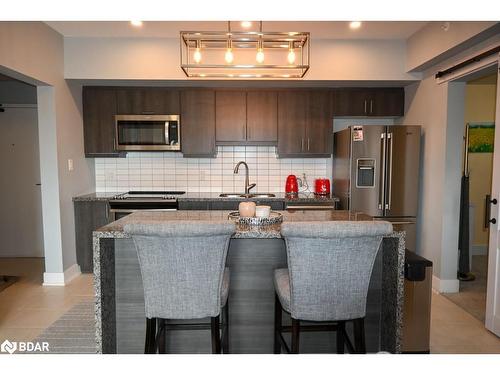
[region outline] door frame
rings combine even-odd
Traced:
[[[496,218],[496,224],[491,223],[490,228],[488,250],[488,265],[487,288],[487,294],[485,324],[486,328],[498,336],[500,336],[500,222],[499,224],[500,216],[500,130],[497,126],[495,133],[493,160],[493,169],[491,195],[492,199],[497,198],[497,205],[491,205],[491,213],[490,218]],[[495,123],[500,123],[500,53],[497,61],[497,85],[496,100]]]

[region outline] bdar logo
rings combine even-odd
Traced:
[[[12,354],[16,351],[17,347],[17,343],[15,342],[10,342],[9,340],[5,340],[1,345],[0,348],[1,352],[7,352],[11,354]]]

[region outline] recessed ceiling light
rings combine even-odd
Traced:
[[[361,22],[359,21],[354,21],[350,22],[350,25],[349,25],[351,29],[357,29],[361,27]]]
[[[252,24],[252,22],[248,21],[242,21],[241,24],[242,27],[245,28],[250,28]]]
[[[136,27],[141,27],[143,23],[142,21],[138,20],[133,20],[129,22],[132,23],[130,24]]]

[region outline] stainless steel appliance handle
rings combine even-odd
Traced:
[[[386,205],[386,209],[390,210],[391,209],[392,199],[392,176],[393,166],[392,168],[393,160],[393,133],[388,133],[387,137],[390,144],[389,151],[390,151],[389,156],[388,165],[389,163],[389,170],[388,191],[388,204]]]
[[[386,140],[385,133],[381,133],[381,149],[382,159],[380,167],[380,175],[379,182],[380,180],[379,193],[379,201],[378,206],[379,210],[383,210],[383,199],[385,188],[385,176],[386,170],[385,172],[386,156]]]
[[[286,208],[287,212],[289,210],[324,210],[335,209],[335,207],[331,205],[316,205],[312,206],[304,205],[294,205],[290,206],[287,206]]]
[[[170,144],[169,137],[169,121],[165,121],[164,129],[165,143],[165,144],[169,145]]]

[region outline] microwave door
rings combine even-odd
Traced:
[[[383,216],[384,210],[384,195],[385,155],[386,143],[385,134],[386,126],[370,125],[371,126],[351,127],[351,164],[350,203],[349,207],[351,211],[363,212],[374,217]]]

